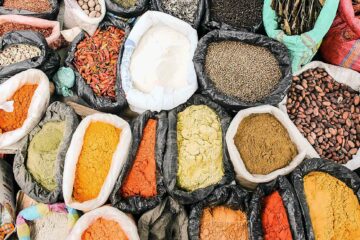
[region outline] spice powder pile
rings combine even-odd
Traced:
[[[33,12],[38,13],[50,12],[52,8],[51,4],[50,4],[49,0],[4,0],[2,6],[9,9],[14,9],[25,10]]]
[[[29,224],[31,240],[65,240],[67,236],[69,231],[68,222],[68,217],[66,213],[51,212],[48,214],[40,218],[35,220]]]
[[[81,240],[128,240],[128,238],[121,227],[117,221],[111,220],[103,218],[98,218],[84,231],[81,237]]]
[[[50,36],[52,32],[52,28],[51,27],[47,28],[43,28],[31,26],[32,25],[23,24],[12,22],[7,22],[0,24],[0,37],[9,32],[16,31],[24,30],[31,31],[39,32],[41,34],[46,38]]]

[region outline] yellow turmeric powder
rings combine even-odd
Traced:
[[[76,201],[82,202],[96,198],[99,193],[108,174],[112,162],[112,158],[120,139],[121,130],[110,124],[101,122],[91,122],[86,131],[82,148],[76,168],[73,195]]]

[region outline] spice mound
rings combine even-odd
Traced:
[[[244,118],[239,125],[234,140],[236,146],[245,165],[247,170],[252,174],[268,174],[276,170],[287,166],[294,158],[298,153],[296,145],[292,142],[286,129],[272,114],[266,113],[262,113],[260,114],[252,114]]]
[[[2,67],[13,64],[30,59],[32,58],[41,56],[41,51],[38,47],[27,44],[15,44],[7,47],[2,51],[0,53],[0,67]]]
[[[140,143],[133,165],[125,181],[121,188],[121,195],[126,197],[137,196],[148,197],[152,197],[157,194],[156,183],[156,165],[155,154],[156,132],[157,120],[149,119],[143,131],[143,136]]]
[[[77,2],[81,8],[88,16],[92,18],[96,17],[100,17],[101,15],[101,6],[99,2],[99,0],[77,0]]]
[[[251,103],[259,101],[270,94],[278,84],[281,78],[282,74],[277,60],[271,52],[265,47],[251,45],[236,41],[211,42],[208,47],[205,62],[205,71],[210,79],[214,84],[216,89],[226,95],[237,98],[242,101]]]
[[[16,31],[25,30],[29,31],[33,31],[37,32],[41,34],[46,38],[50,36],[52,32],[52,28],[51,27],[47,28],[34,27],[34,26],[23,24],[12,22],[7,22],[0,24],[0,37],[9,32]]]
[[[88,127],[85,134],[82,148],[76,168],[73,194],[76,201],[82,202],[96,198],[100,192],[101,189],[110,169],[112,161],[113,155],[117,147],[120,137],[121,130],[110,124],[101,122],[91,122]]]
[[[68,224],[68,217],[66,213],[62,213],[50,212],[49,214],[33,221],[29,223],[30,233],[31,240],[65,240],[68,234],[69,229]]]
[[[26,166],[28,170],[38,183],[40,184],[49,191],[53,191],[57,186],[56,177],[57,167],[56,163],[58,151],[58,149],[63,138],[65,129],[65,121],[60,122],[49,122],[45,124],[42,128],[33,138],[30,143],[28,150],[28,158],[26,162]]]
[[[360,97],[358,93],[345,85],[337,82],[323,69],[317,68],[307,70],[300,75],[293,77],[292,85],[288,93],[287,108],[288,114],[299,130],[322,158],[336,161],[343,164],[349,161],[357,153],[360,146]]]
[[[315,239],[319,240],[336,239],[347,240],[360,239],[360,207],[358,198],[354,193],[345,183],[326,173],[322,172],[311,172],[304,177],[304,190],[309,211],[313,230],[315,235]]]
[[[92,89],[96,95],[110,98],[110,99],[115,101],[116,94],[115,92],[115,88],[117,72],[117,66],[119,54],[125,35],[124,31],[113,26],[110,26],[103,30],[98,29],[92,37],[88,36],[78,44],[75,52],[74,65],[86,82]]]
[[[248,27],[252,27],[261,23],[262,21],[262,15],[263,1],[255,0],[210,0],[210,18],[215,21],[220,23],[224,23],[237,28]]]
[[[194,23],[195,17],[198,7],[199,0],[162,0],[161,3],[163,8],[172,15],[190,23]]]
[[[177,129],[178,161],[177,184],[182,188],[188,191],[193,191],[200,188],[204,188],[220,181],[224,174],[222,153],[222,131],[219,117],[217,115],[212,109],[205,105],[193,105],[178,114]]]
[[[217,240],[221,239],[238,240],[245,240],[249,239],[248,226],[246,213],[239,210],[234,210],[230,208],[222,206],[219,206],[210,208],[204,208],[200,223],[200,240]]]
[[[122,7],[126,9],[133,7],[137,4],[138,0],[111,0],[114,2],[117,4],[118,4]]]
[[[21,127],[25,121],[27,117],[32,98],[36,89],[38,85],[25,85],[18,89],[11,98],[6,101],[13,101],[14,112],[5,112],[4,110],[0,110],[0,133],[2,133],[15,130]]]
[[[262,223],[262,227],[264,234],[264,239],[267,240],[277,239],[280,240],[292,240],[292,237],[289,223],[286,211],[281,197],[278,191],[276,191],[267,196],[263,200],[263,206],[261,218]]]
[[[51,4],[50,4],[49,0],[24,0],[20,1],[16,0],[4,0],[2,6],[3,7],[8,9],[12,9],[25,10],[37,13],[41,13],[50,12],[52,8]]]
[[[114,221],[115,220],[110,220],[103,218],[98,218],[84,231],[81,237],[81,240],[128,240],[128,238],[122,229],[118,222]]]

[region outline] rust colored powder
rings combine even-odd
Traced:
[[[156,167],[155,152],[156,134],[156,130],[157,120],[149,119],[143,131],[143,137],[140,143],[136,157],[132,168],[123,185],[121,189],[121,195],[128,197],[135,196],[152,197],[157,194],[156,185]]]
[[[249,239],[247,219],[246,213],[239,210],[234,210],[230,208],[222,206],[218,206],[211,208],[205,208],[202,215],[200,225],[200,240],[245,240]]]
[[[117,147],[119,141],[121,129],[117,128],[111,124],[100,122],[91,122],[88,127],[85,134],[82,148],[76,168],[73,194],[76,201],[82,202],[96,198],[100,192],[111,166],[113,155]]]
[[[5,112],[4,110],[0,110],[0,133],[12,131],[21,127],[26,119],[28,114],[28,110],[34,93],[38,85],[34,84],[35,85],[25,85],[18,89],[10,99],[7,99],[7,101],[14,101],[14,112]]]
[[[26,30],[39,32],[41,34],[46,38],[50,36],[52,32],[52,28],[51,27],[47,28],[34,27],[34,26],[23,24],[10,22],[6,22],[2,24],[0,24],[0,36],[2,36],[7,33],[13,31]]]
[[[128,240],[128,238],[124,232],[121,227],[117,222],[113,220],[108,220],[103,218],[99,218],[93,222],[83,233],[81,239],[82,240]]]
[[[39,13],[49,12],[51,9],[51,5],[49,1],[50,0],[4,0],[3,4],[2,6],[6,8],[11,9],[27,10],[32,12]]]
[[[263,200],[263,208],[261,218],[262,222],[262,226],[264,234],[264,239],[267,240],[277,239],[278,240],[292,240],[292,236],[287,215],[282,199],[278,191],[276,191],[267,196]]]

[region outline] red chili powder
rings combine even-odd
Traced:
[[[84,231],[82,235],[81,240],[128,240],[128,238],[122,229],[118,222],[117,222],[113,220],[109,220],[102,218],[98,218]]]
[[[145,197],[152,197],[157,194],[156,183],[156,167],[155,154],[156,132],[157,120],[149,119],[143,131],[143,138],[142,138],[135,158],[134,163],[125,181],[120,190],[120,194],[125,197],[137,196],[139,195]]]
[[[7,22],[0,24],[0,36],[2,36],[7,33],[13,31],[25,30],[34,31],[38,32],[44,36],[45,38],[50,36],[52,32],[52,28],[50,27],[46,28],[36,27],[30,25],[17,23],[11,22]]]
[[[262,221],[262,226],[264,234],[264,239],[267,240],[277,239],[280,240],[292,240],[292,236],[287,215],[282,199],[278,191],[276,191],[267,196],[263,200],[263,207],[261,219]]]

